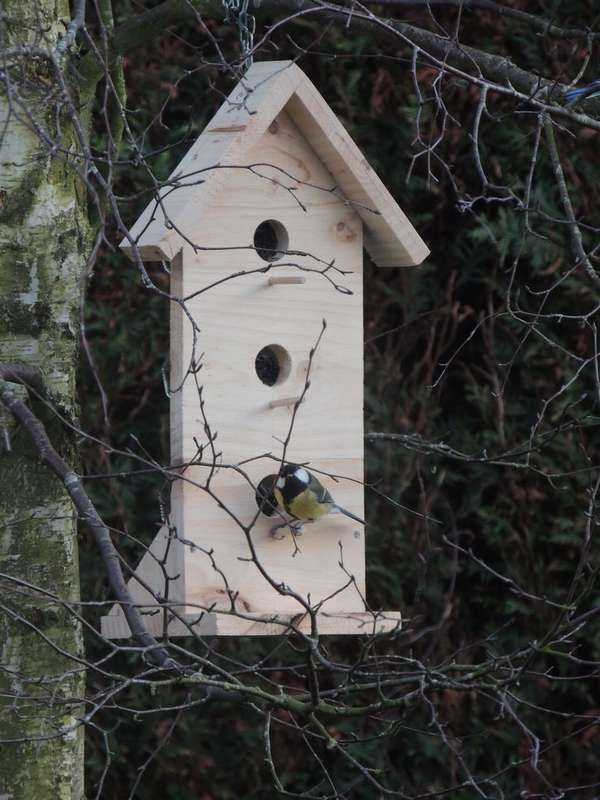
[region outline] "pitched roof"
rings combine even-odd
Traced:
[[[203,209],[209,208],[235,171],[213,168],[244,163],[244,156],[266,131],[273,120],[284,108],[331,174],[345,198],[349,200],[365,225],[365,247],[378,266],[413,266],[421,263],[430,251],[324,99],[303,72],[291,61],[256,62],[238,84],[160,190],[161,201],[152,200],[129,232],[145,260],[170,260],[182,248],[183,240],[173,226],[185,228],[186,217],[192,213],[195,220],[201,219]],[[131,255],[131,242],[124,238],[121,247]]]

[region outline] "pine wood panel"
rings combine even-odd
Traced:
[[[167,527],[162,526],[135,569],[135,574],[127,582],[131,598],[135,604],[144,605],[154,608],[157,604],[155,595],[168,599],[172,602],[178,602],[183,599],[184,551],[180,543],[174,540]],[[115,604],[110,610],[108,615],[102,618],[103,630],[106,621],[109,631],[112,624],[124,626],[129,630],[121,607]],[[174,579],[167,581],[164,573]],[[179,486],[176,491],[180,492]]]
[[[250,247],[257,227],[263,220],[274,219],[283,224],[289,235],[289,250],[307,253],[321,260],[299,255],[285,256],[266,273],[245,274],[223,283],[187,302],[188,308],[202,330],[195,355],[204,354],[200,379],[204,386],[207,416],[227,461],[239,461],[267,451],[281,452],[277,439],[284,439],[290,424],[291,407],[269,408],[270,401],[298,396],[304,387],[309,356],[325,318],[328,325],[311,368],[311,386],[297,416],[290,457],[298,460],[363,459],[362,228],[359,217],[333,194],[301,184],[296,193],[305,211],[282,185],[280,172],[274,182],[240,170],[237,183],[221,196],[203,222],[187,232],[211,249],[195,253],[184,249],[183,294],[188,297],[226,276],[270,266]],[[328,189],[334,182],[285,113],[278,118],[277,133],[267,133],[250,154],[250,160],[277,163],[284,171],[301,170],[305,181]],[[257,377],[254,366],[257,353],[270,343],[284,347],[291,359],[290,376],[281,384],[266,387]],[[195,383],[188,378],[182,392],[182,456],[189,459],[195,450],[194,437],[202,436],[202,422]],[[332,277],[354,292],[351,296],[336,291],[322,275],[299,270],[290,264],[319,269],[332,260],[352,274]],[[191,326],[184,321],[182,360],[186,365],[192,357]],[[306,284],[269,286],[269,277],[303,275]]]
[[[200,330],[194,350],[191,325],[179,306],[172,304],[171,323],[171,415],[172,461],[181,464],[196,454],[198,444],[204,447],[204,461],[212,458],[204,414],[216,439],[219,465],[240,463],[253,484],[278,469],[276,462],[260,454],[281,455],[293,411],[290,399],[300,396],[305,385],[310,352],[325,320],[328,325],[311,367],[310,386],[299,409],[286,459],[348,478],[338,482],[322,477],[338,503],[363,517],[363,376],[362,269],[363,224],[371,251],[381,265],[419,263],[428,250],[318,92],[296,66],[283,62],[255,65],[246,78],[256,88],[246,106],[234,107],[244,93],[239,85],[192,148],[171,177],[182,184],[166,198],[163,212],[149,207],[134,227],[146,258],[171,258],[172,294],[184,299]],[[313,604],[323,601],[320,618],[323,633],[372,632],[372,617],[364,613],[365,579],[365,530],[343,515],[332,515],[307,528],[295,547],[290,533],[278,540],[269,535],[276,518],[258,517],[249,536],[261,569],[250,559],[251,549],[243,529],[257,515],[253,488],[239,472],[221,466],[212,476],[209,493],[202,489],[208,469],[194,465],[173,488],[171,521],[180,539],[170,554],[170,574],[179,575],[172,597],[183,602],[197,630],[210,635],[262,635],[282,632],[273,615],[284,621],[303,610],[297,600],[276,590],[278,585],[288,586]],[[253,248],[254,231],[264,220],[276,220],[289,234],[288,255],[269,265]],[[262,384],[253,367],[259,350],[273,344],[285,349],[292,365],[288,376],[273,387]],[[119,608],[102,620],[106,636],[127,636],[127,624]],[[165,581],[148,554],[140,563],[139,574],[158,589]],[[332,263],[349,273],[343,276],[330,269],[329,276],[352,292],[344,295],[314,271]],[[202,363],[203,411],[194,379],[186,371],[191,362]],[[389,612],[375,627],[385,631],[399,624],[399,613]],[[134,600],[148,603],[148,593],[134,588]],[[150,629],[161,630],[162,620],[149,616]],[[161,531],[152,548],[163,547],[165,534]],[[186,626],[173,622],[175,635],[183,635]],[[177,228],[164,225],[165,211]],[[231,615],[233,598],[236,611],[251,619]],[[198,609],[207,609],[198,623]]]
[[[245,525],[249,525],[255,516],[256,508],[253,489],[235,472],[223,469],[215,479],[212,487],[217,499],[188,484],[183,487],[185,538],[197,547],[186,547],[185,564],[186,601],[208,609],[214,604],[221,609],[230,609],[230,592],[235,593],[237,606],[242,613],[296,613],[302,608],[295,598],[282,596],[249,559],[252,552],[243,530],[218,504],[224,505]],[[305,527],[303,534],[296,539],[298,553],[291,535],[286,529],[282,539],[273,538],[270,531],[279,518],[260,516],[250,535],[259,562],[275,584],[284,584],[314,604],[335,593],[323,606],[325,611],[362,612],[365,589],[365,533],[362,526],[342,515],[336,513]],[[362,487],[347,480],[335,483],[330,479],[322,478],[339,503],[358,515],[363,514]],[[317,465],[327,470],[352,477],[362,475],[362,461],[320,461]],[[274,470],[274,462],[263,460],[247,466],[253,484]],[[349,579],[339,564],[342,553],[345,568],[357,582],[340,592]],[[193,478],[201,471],[194,469],[185,473]]]
[[[270,407],[271,401],[299,396],[305,385],[309,355],[325,318],[328,326],[312,363],[309,389],[298,412],[287,458],[362,481],[363,469],[362,242],[362,227],[359,217],[331,192],[332,178],[285,112],[249,153],[249,163],[277,164],[281,170],[262,167],[262,177],[243,170],[238,172],[236,183],[219,197],[202,223],[189,232],[211,249],[195,253],[184,249],[183,292],[187,297],[229,274],[268,266],[249,245],[256,229],[263,220],[274,219],[287,229],[289,250],[311,254],[287,256],[281,260],[310,268],[332,260],[353,274],[335,278],[353,291],[352,296],[336,291],[322,276],[290,266],[273,266],[269,271],[240,276],[188,301],[188,308],[202,330],[197,350],[203,354],[200,378],[204,388],[205,411],[224,463],[236,463],[269,451],[278,457],[289,428],[293,407]],[[185,481],[182,488],[184,537],[200,548],[185,555],[186,601],[228,608],[227,588],[204,551],[210,551],[246,613],[298,612],[297,600],[279,595],[246,559],[250,553],[242,532],[215,500]],[[346,565],[364,595],[364,531],[342,516],[333,517],[307,528],[295,557],[291,539],[275,540],[268,533],[276,520],[261,517],[252,535],[266,573],[316,602],[336,591],[348,580],[338,565],[341,541]],[[234,472],[221,470],[212,483],[221,503],[247,524],[256,512],[253,490]],[[182,454],[185,461],[195,453],[196,441],[207,443],[197,390],[189,377],[182,390]],[[268,344],[283,346],[291,358],[290,376],[281,384],[266,387],[258,378],[254,366],[257,353]],[[361,484],[345,481],[334,487],[329,481],[336,500],[362,517],[363,491]],[[362,611],[360,594],[353,587],[327,601],[327,610]],[[254,483],[278,468],[273,460],[265,460],[245,466]],[[270,275],[301,275],[307,278],[303,285],[268,285]],[[285,187],[291,184],[281,171],[303,176],[294,198]],[[192,345],[189,326],[182,339],[184,364],[191,359]],[[202,476],[202,470],[186,471],[186,477]]]
[[[233,167],[252,163],[256,154],[252,151],[281,111],[286,108],[304,137],[310,142],[344,196],[349,200],[367,228],[365,244],[375,262],[381,266],[411,266],[421,263],[428,254],[428,249],[405,215],[316,88],[296,65],[288,61],[256,62],[236,87],[170,177],[168,185],[160,190],[161,202],[152,201],[131,229],[131,237],[137,241],[142,257],[148,260],[173,258],[189,238],[185,232],[203,222],[226,187],[238,184],[238,172]],[[130,240],[123,241],[123,249],[131,254]],[[259,162],[269,161],[259,153]]]
[[[268,614],[251,618],[243,618],[217,613],[207,613],[202,616],[198,614],[186,614],[183,621],[173,619],[168,626],[169,635],[176,637],[191,635],[188,625],[192,627],[193,633],[200,636],[269,636],[285,634],[291,624],[304,633],[310,634],[310,621],[306,616],[302,617],[291,615],[276,615]],[[317,620],[320,635],[370,635],[401,630],[401,613],[394,611],[385,611],[378,614],[372,614],[367,612],[347,614],[319,614]],[[102,635],[110,639],[129,638],[130,631],[126,621],[121,617],[106,616],[102,618]],[[162,636],[164,621],[161,615],[147,617],[147,624],[151,633],[156,636]]]

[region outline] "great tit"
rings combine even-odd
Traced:
[[[256,492],[256,501],[259,508],[265,515],[272,516],[278,512],[284,512],[299,524],[291,525],[296,533],[300,532],[303,524],[307,522],[313,522],[330,513],[341,513],[363,525],[364,521],[345,509],[337,505],[328,491],[313,474],[303,467],[295,464],[285,463],[279,474],[266,475],[259,483]],[[285,522],[272,529],[272,533],[289,523]]]

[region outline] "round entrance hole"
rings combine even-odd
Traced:
[[[275,344],[271,344],[262,348],[257,355],[255,361],[255,370],[258,377],[262,383],[268,386],[272,386],[282,383],[289,376],[291,368],[291,359],[289,353],[282,346]]]
[[[253,243],[257,253],[262,260],[269,262],[279,260],[283,255],[283,251],[288,250],[289,237],[285,227],[279,222],[275,220],[266,220],[258,225],[255,231]]]

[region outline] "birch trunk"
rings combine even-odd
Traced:
[[[81,278],[89,239],[85,218],[85,193],[62,154],[75,144],[73,128],[48,60],[29,55],[13,59],[6,72],[11,90],[0,89],[0,361],[23,363],[40,368],[48,387],[67,412],[76,415],[75,374],[78,351],[78,321]],[[4,577],[0,579],[0,744],[0,788],[0,797],[15,800],[80,800],[83,796],[83,729],[78,725],[84,688],[84,670],[64,654],[83,655],[81,627],[60,603],[50,602],[37,592]],[[76,526],[72,507],[59,482],[40,465],[24,434],[0,418],[0,572],[71,601],[79,598]],[[4,0],[0,23],[1,47],[8,50],[31,45],[53,51],[70,18],[68,0]],[[55,445],[73,462],[73,445],[57,423],[49,423]],[[40,402],[35,409],[47,422],[51,417]],[[51,153],[50,142],[58,142],[59,150]]]

